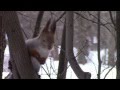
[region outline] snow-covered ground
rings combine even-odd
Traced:
[[[56,79],[57,75],[58,63],[59,62],[55,60],[54,62],[53,58],[49,57],[48,58],[48,59],[45,65],[41,66],[39,73],[41,76],[41,78],[46,79]],[[80,64],[80,67],[86,72],[90,72],[92,74],[91,79],[97,79],[97,74],[98,62],[97,55],[97,51],[89,51],[89,56],[86,57],[88,61],[88,63],[84,65]],[[5,52],[4,65],[3,79],[7,74],[8,76],[9,70],[6,68],[8,67],[9,53],[9,49],[7,45]],[[69,79],[77,79],[76,75],[74,73],[69,64],[68,65],[68,66],[66,78]],[[104,78],[106,74],[112,67],[109,66],[109,67],[106,65],[102,65],[101,79],[105,79]],[[115,79],[116,77],[116,68],[114,67],[107,76],[106,79]],[[103,58],[105,54],[105,51],[103,50],[101,50],[101,58]],[[75,55],[77,55],[77,50],[74,48]],[[59,49],[58,51],[60,51]],[[59,48],[60,50],[60,47]]]

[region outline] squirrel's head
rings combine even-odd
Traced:
[[[39,36],[39,39],[43,47],[49,49],[49,50],[52,49],[54,43],[54,39],[56,28],[56,22],[54,19],[51,23],[51,19],[49,19],[47,23]]]

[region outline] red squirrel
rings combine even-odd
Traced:
[[[34,68],[36,72],[38,72],[40,67],[40,63],[41,65],[45,64],[47,58],[49,54],[53,47],[54,42],[54,38],[56,29],[56,23],[55,19],[52,23],[51,20],[48,20],[47,24],[46,25],[42,31],[36,38],[30,39],[27,40],[26,43],[28,49],[29,55],[30,53],[32,63]]]

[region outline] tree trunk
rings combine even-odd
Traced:
[[[4,51],[6,46],[5,33],[3,29],[2,28],[2,20],[1,11],[0,13],[0,79],[2,79],[3,66],[4,56]]]
[[[116,69],[117,72],[117,74],[116,78],[119,79],[120,79],[120,11],[117,11],[116,14],[116,23],[117,37],[117,56],[116,67],[117,71]]]
[[[41,24],[44,13],[44,11],[39,11],[38,16],[36,22],[35,30],[33,36],[33,38],[38,36],[40,29]]]
[[[64,24],[63,32],[61,45],[61,49],[59,59],[59,63],[58,72],[57,79],[65,79],[66,77],[67,66],[67,62],[68,62],[65,56],[65,52],[66,52],[65,48],[66,34],[66,24]],[[65,21],[65,23],[66,23],[66,22]]]
[[[110,49],[109,47],[108,56],[108,65],[113,66],[115,65],[115,59],[114,52],[115,54],[114,50],[115,51],[112,45]]]
[[[66,57],[70,64],[77,77],[80,79],[90,79],[91,75],[91,74],[87,72],[85,73],[79,66],[77,62],[75,56],[74,58],[73,49],[73,36],[74,38],[73,34],[74,36],[73,25],[73,17],[74,19],[73,11],[67,11],[66,14]]]
[[[12,52],[10,50],[10,59],[9,63],[10,71],[11,71],[7,77],[5,78],[8,79],[20,79],[20,75],[19,74],[16,66],[15,61],[13,58],[12,53],[11,55]]]
[[[16,12],[14,11],[3,11],[3,27],[6,32],[8,37],[9,45],[10,52],[11,54],[15,64],[18,72],[20,76],[21,79],[38,79],[38,77],[33,68],[30,58],[28,54],[27,49],[25,46],[25,42],[23,38],[20,25],[18,17]],[[14,79],[19,79],[17,78],[16,78]]]
[[[98,38],[97,36],[98,40],[98,76],[97,74],[98,78],[99,79],[100,79],[101,71],[101,64],[100,51],[100,11],[98,11],[98,36],[97,34]]]

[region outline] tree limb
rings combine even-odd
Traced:
[[[42,20],[44,13],[44,11],[39,11],[38,16],[36,22],[35,28],[34,31],[33,38],[37,36],[39,33]]]
[[[76,75],[79,79],[90,79],[91,75],[90,73],[86,72],[83,71],[79,66],[74,56],[73,51],[73,32],[74,34],[73,27],[73,20],[74,14],[73,16],[73,11],[67,11],[66,14],[66,56],[72,68]]]
[[[21,28],[20,25],[18,17],[16,12],[14,11],[3,11],[3,27],[7,34],[9,43],[9,47],[12,55],[15,62],[15,64],[16,66],[21,79],[38,79],[38,76],[34,70],[32,64],[30,60],[30,58],[28,54],[27,49],[25,46],[25,42],[22,36]]]

